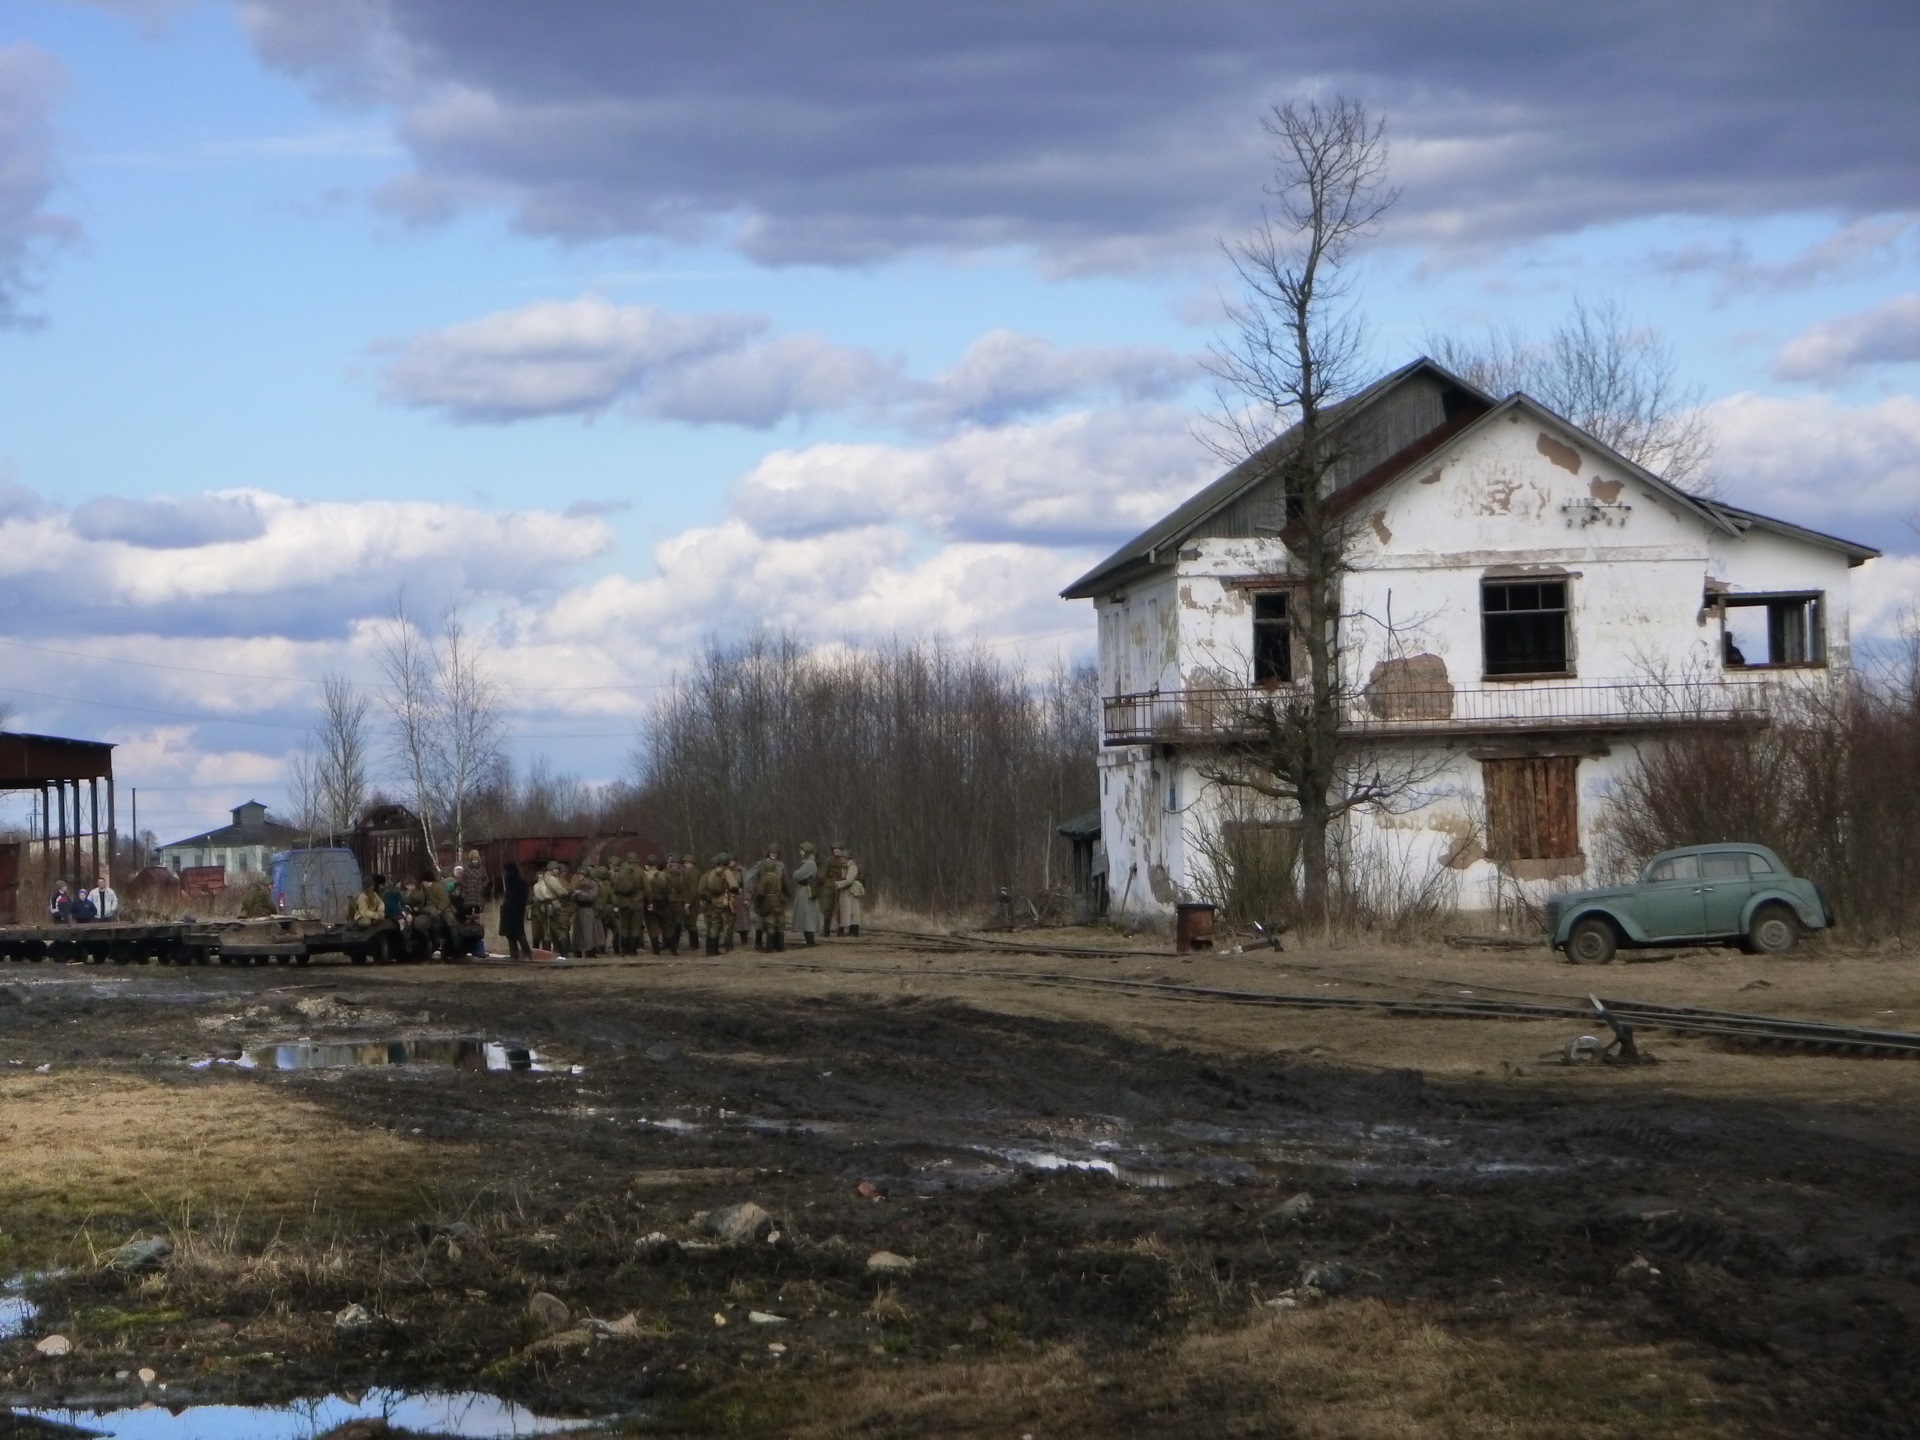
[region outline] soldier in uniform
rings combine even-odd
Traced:
[[[612,869],[604,863],[590,867],[588,872],[595,883],[598,891],[594,909],[600,925],[604,948],[613,948],[617,932],[617,911],[611,883]]]
[[[690,945],[698,940],[695,911],[698,880],[691,855],[686,854],[674,859],[670,858],[667,874],[669,944],[672,953],[678,955],[680,941],[683,935]]]
[[[769,845],[765,857],[755,865],[752,899],[757,921],[756,947],[763,950],[783,951],[793,887],[777,845]]]
[[[821,874],[813,841],[804,841],[799,848],[799,859],[791,874],[793,885],[792,927],[801,932],[805,946],[814,946],[821,927],[819,892]]]
[[[429,871],[422,870],[414,886],[407,891],[406,904],[410,914],[410,926],[416,942],[428,956],[436,953],[452,959],[451,935],[452,901],[444,885]]]
[[[652,953],[657,956],[662,952],[666,939],[665,918],[666,895],[664,886],[665,878],[660,855],[649,855],[641,872],[643,902],[642,906],[646,935]]]
[[[731,951],[736,943],[744,950],[750,932],[754,929],[752,904],[749,891],[751,871],[744,871],[737,856],[729,860],[728,873],[733,895],[733,914],[730,933],[724,947]]]
[[[844,844],[837,843],[832,846],[828,869],[828,882],[834,893],[829,923],[837,926],[839,935],[857,937],[860,931],[861,915],[861,901],[866,892],[857,863],[848,853]]]
[[[570,935],[571,917],[570,889],[561,861],[549,861],[534,887],[531,903],[533,930],[532,942],[535,947],[556,951],[563,948]]]
[[[616,925],[615,953],[624,956],[638,956],[644,931],[645,882],[640,868],[632,853],[621,857],[611,872],[610,887],[613,896]]]
[[[573,878],[571,892],[573,911],[571,935],[573,955],[583,957],[598,956],[604,948],[606,936],[599,917],[600,888],[589,868],[585,867]]]
[[[697,881],[697,899],[704,922],[705,955],[718,957],[722,952],[722,942],[732,927],[735,892],[728,873],[729,855],[723,852],[714,857],[710,867]]]

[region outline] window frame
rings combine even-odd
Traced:
[[[1719,593],[1709,597],[1719,618],[1721,637],[1720,655],[1723,671],[1734,673],[1781,670],[1822,669],[1828,666],[1826,591],[1818,590],[1798,591]],[[1808,618],[1806,637],[1809,659],[1785,661],[1772,659],[1762,662],[1729,663],[1727,658],[1731,635],[1727,627],[1727,610],[1765,608],[1767,612],[1768,646],[1770,657],[1775,648],[1775,637],[1780,631],[1774,612],[1777,606],[1784,612],[1789,605],[1803,607]]]
[[[1573,575],[1565,572],[1536,574],[1483,574],[1479,577],[1478,604],[1481,634],[1481,674],[1484,683],[1522,682],[1534,679],[1565,679],[1577,676],[1574,640]],[[1551,614],[1556,612],[1544,607],[1523,611],[1489,611],[1487,603],[1489,591],[1496,588],[1503,590],[1526,585],[1559,585],[1562,591],[1560,608],[1562,665],[1559,669],[1495,670],[1490,642],[1490,617],[1515,614]]]
[[[1294,586],[1275,586],[1251,591],[1249,597],[1250,624],[1252,628],[1251,677],[1254,687],[1275,689],[1296,683],[1297,673],[1295,647]],[[1264,649],[1262,642],[1262,626],[1282,631],[1284,639],[1284,674],[1266,675],[1261,674]],[[1259,613],[1261,601],[1276,598],[1284,603],[1285,615],[1277,620],[1271,617],[1263,619]]]

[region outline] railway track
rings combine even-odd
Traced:
[[[1920,1034],[1800,1019],[1601,997],[1530,996],[1523,998],[1328,995],[1246,990],[1171,981],[1019,970],[973,969],[937,972],[957,977],[976,976],[1058,987],[1115,990],[1184,1000],[1303,1009],[1340,1010],[1413,1018],[1551,1020],[1607,1025],[1611,1019],[1629,1027],[1710,1036],[1734,1042],[1858,1056],[1920,1058]],[[1028,953],[1097,959],[1168,958],[1160,951],[1076,947],[887,931],[888,939],[923,943],[921,948],[948,953]],[[1403,984],[1416,989],[1435,988],[1431,978],[1348,977],[1369,985]],[[1326,969],[1289,960],[1291,967],[1323,973]]]

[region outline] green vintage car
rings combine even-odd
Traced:
[[[1830,927],[1834,920],[1825,895],[1814,881],[1793,876],[1776,854],[1764,846],[1743,843],[1718,843],[1673,849],[1652,858],[1638,883],[1555,896],[1547,906],[1547,927],[1554,948],[1578,964],[1606,964],[1620,947],[1736,940],[1752,953],[1781,954],[1791,950],[1803,932]]]

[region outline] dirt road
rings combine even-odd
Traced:
[[[1030,982],[1023,971],[1355,995],[1606,994],[1920,1030],[1920,977],[1912,958],[1818,951],[1766,962],[1723,951],[1579,972],[1535,952],[1342,949],[1193,960],[934,954],[873,937],[780,956],[529,966],[163,970],[17,965],[0,972],[0,1273],[38,1308],[0,1348],[0,1386],[14,1405],[275,1401],[383,1386],[484,1391],[630,1433],[832,1435],[1911,1435],[1920,1421],[1920,1063],[1770,1052],[1647,1032],[1645,1066],[1560,1063],[1574,1026],[1263,1009]],[[173,1253],[144,1273],[108,1269],[104,1257],[134,1235],[167,1236]],[[731,1242],[710,1227],[742,1201],[758,1205]],[[33,1343],[58,1332],[72,1353],[48,1358]]]

